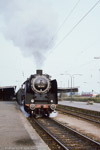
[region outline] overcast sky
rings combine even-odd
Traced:
[[[94,57],[100,57],[100,0],[51,0],[16,0],[0,0],[0,86],[16,85],[20,86],[22,82],[32,74],[36,73],[36,69],[43,69],[43,72],[51,75],[52,79],[56,78],[58,82],[58,86],[63,87],[70,87],[71,81],[70,75],[74,77],[73,82],[73,86],[79,86],[79,92],[83,91],[87,92],[91,92],[93,90],[100,93],[100,59],[94,59]]]

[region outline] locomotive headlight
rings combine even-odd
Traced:
[[[53,103],[53,100],[51,100],[51,103]]]
[[[37,75],[37,76],[31,79],[31,86],[32,90],[36,93],[47,93],[51,87],[50,79],[48,78],[44,75]]]
[[[31,99],[31,103],[34,103],[34,99]]]
[[[30,108],[31,110],[35,110],[35,104],[30,104]]]
[[[50,107],[53,111],[54,110],[56,109],[56,105],[55,104],[51,104]]]

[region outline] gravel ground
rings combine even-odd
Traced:
[[[85,135],[87,135],[91,138],[99,142],[100,142],[100,127],[98,124],[97,126],[87,121],[82,120],[74,117],[68,116],[70,115],[65,115],[60,113],[59,112],[57,117],[55,117],[55,120],[60,121],[60,122],[65,124],[70,127],[76,130]]]

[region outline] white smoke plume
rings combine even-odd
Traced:
[[[24,55],[24,56],[33,57],[36,63],[37,67],[40,67],[43,63],[45,59],[45,54],[52,48],[54,44],[54,40],[51,40],[54,32],[55,33],[57,26],[57,17],[55,12],[54,11],[50,2],[50,0],[0,0],[0,16],[2,16],[3,20],[3,22],[2,31],[7,39],[12,40],[15,46],[19,47]]]

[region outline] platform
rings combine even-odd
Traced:
[[[64,105],[75,107],[86,109],[95,111],[99,111],[100,113],[100,103],[93,103],[93,105],[87,105],[87,102],[82,102],[68,101],[60,101],[57,103]]]
[[[0,150],[34,150],[49,150],[48,146],[46,145],[36,132],[32,127],[24,115],[20,110],[19,106],[18,106],[17,102],[12,101],[0,101]]]

